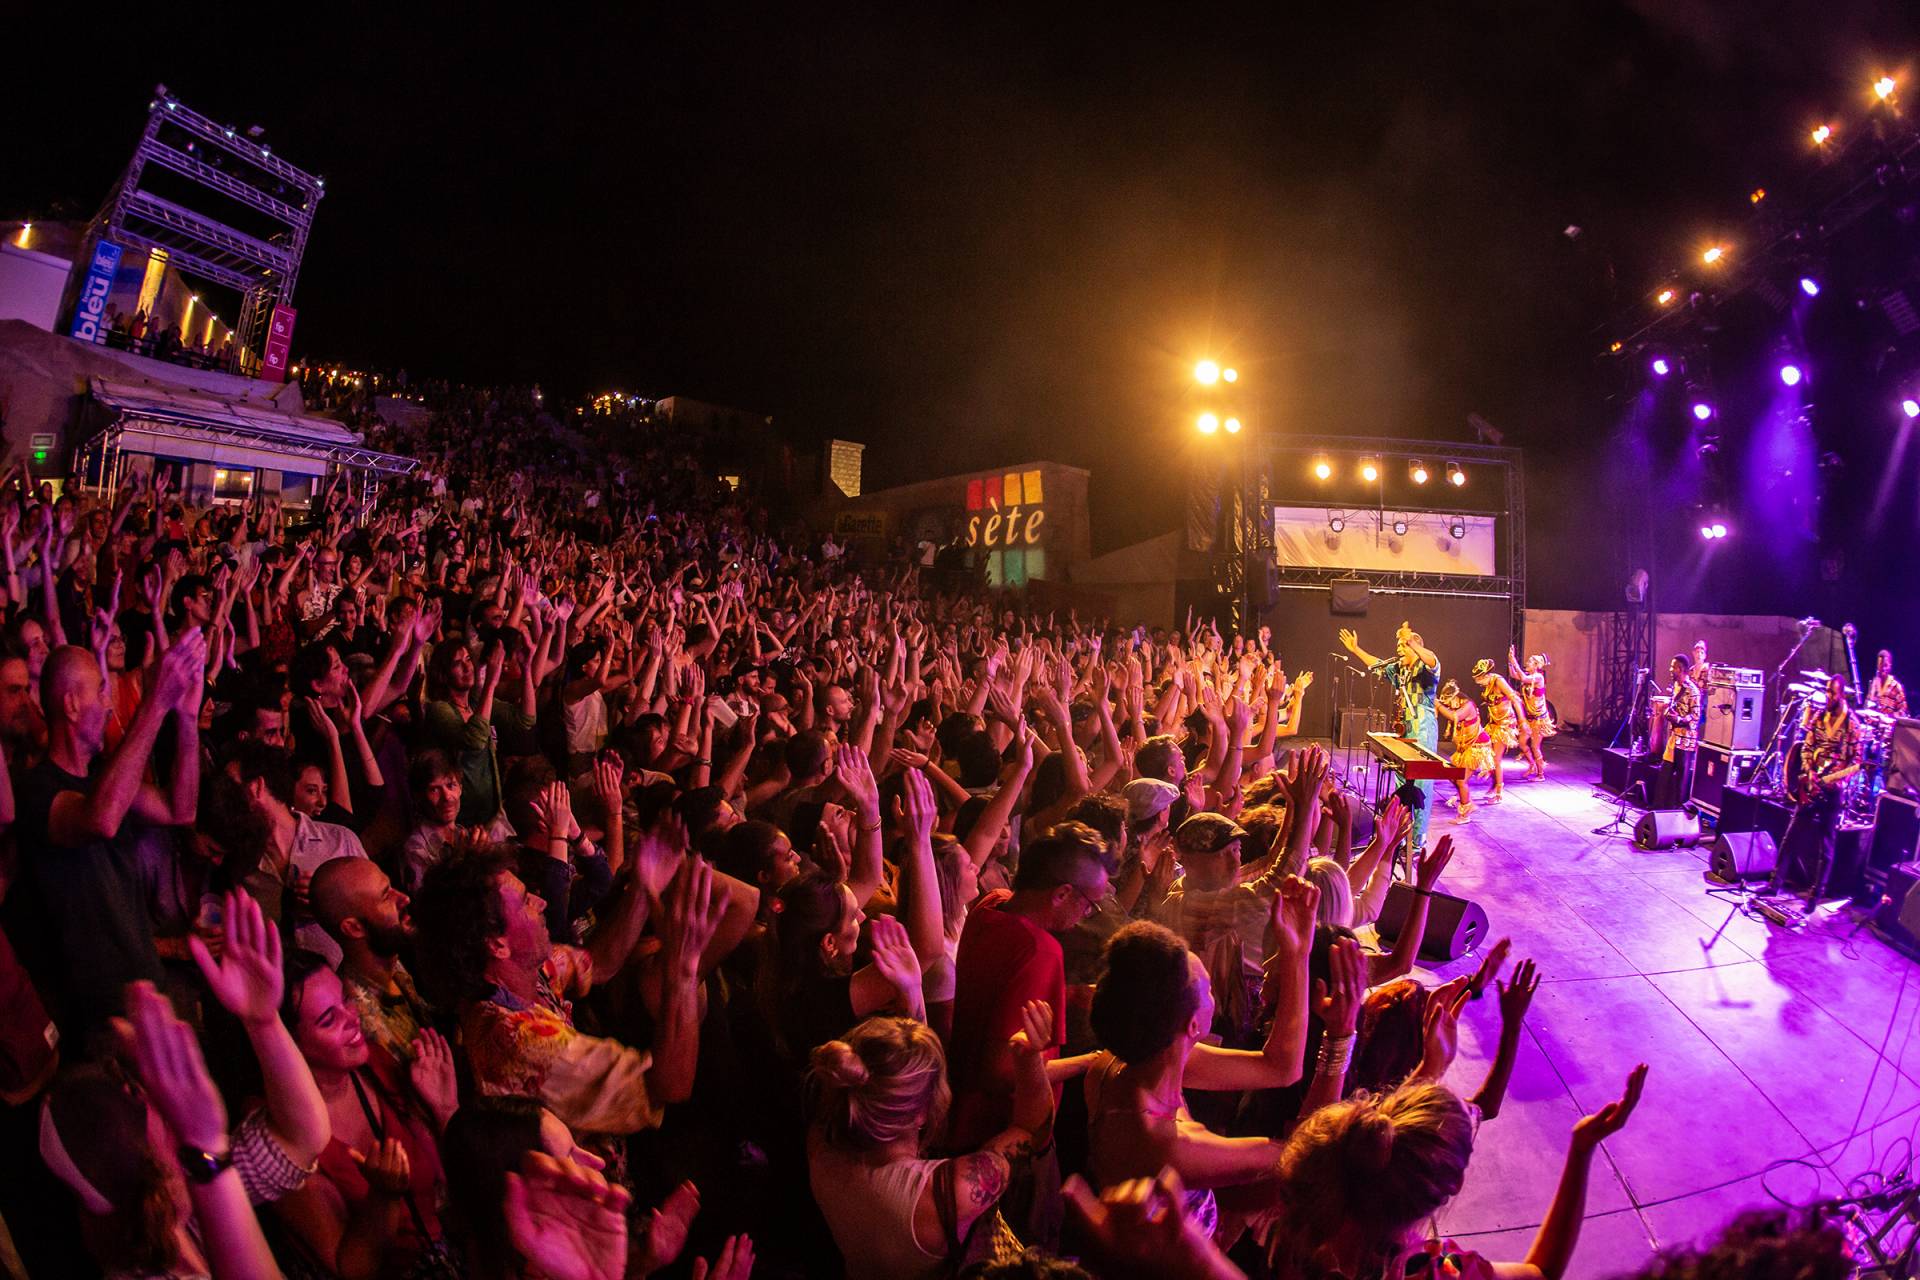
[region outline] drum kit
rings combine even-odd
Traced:
[[[1854,714],[1860,725],[1861,770],[1842,783],[1845,789],[1845,811],[1849,818],[1871,821],[1878,798],[1884,787],[1891,739],[1896,718],[1874,709],[1855,707]],[[1787,761],[1796,760],[1800,720],[1803,709],[1821,710],[1827,706],[1826,688],[1833,675],[1822,669],[1801,669],[1796,680],[1785,687],[1789,703],[1781,729],[1788,737],[1783,755]]]

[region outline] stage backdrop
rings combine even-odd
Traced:
[[[1440,659],[1442,679],[1453,678],[1469,689],[1472,664],[1480,657],[1493,658],[1504,673],[1509,641],[1509,605],[1506,596],[1478,597],[1369,591],[1364,615],[1336,615],[1330,610],[1331,594],[1325,587],[1283,588],[1276,603],[1263,617],[1290,676],[1311,669],[1316,679],[1307,694],[1303,735],[1326,736],[1333,734],[1338,661],[1332,654],[1343,652],[1336,636],[1342,627],[1356,631],[1361,647],[1383,660],[1393,655],[1395,631],[1402,620],[1408,621]],[[1357,675],[1351,679],[1353,700],[1365,705],[1371,692]],[[1392,703],[1382,688],[1375,705],[1390,709]]]
[[[1275,507],[1273,523],[1273,539],[1277,563],[1284,567],[1337,568],[1457,575],[1494,575],[1497,571],[1495,521],[1494,517],[1312,507]],[[1395,521],[1404,521],[1408,527],[1404,536],[1393,533]],[[1344,527],[1336,533],[1331,524],[1338,518]],[[1456,525],[1464,536],[1451,536]]]

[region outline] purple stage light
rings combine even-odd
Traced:
[[[1902,401],[1901,407],[1903,412],[1909,419],[1920,418],[1920,400],[1908,398]]]
[[[1655,357],[1651,363],[1651,370],[1656,376],[1665,377],[1671,372],[1671,365],[1665,357]]]
[[[1783,384],[1789,387],[1797,386],[1801,382],[1803,374],[1799,366],[1789,363],[1781,366],[1779,370],[1779,377]]]
[[[1799,281],[1799,286],[1805,295],[1809,297],[1816,297],[1820,292],[1821,287],[1818,281],[1809,276],[1802,276]]]
[[[1715,540],[1727,538],[1728,534],[1728,526],[1721,522],[1715,522],[1711,527],[1711,535]]]
[[[1714,536],[1711,525],[1704,525],[1700,527],[1700,534],[1704,540],[1711,540]]]
[[[1692,413],[1696,420],[1703,422],[1707,421],[1713,417],[1714,411],[1711,405],[1703,401],[1697,401],[1692,406]]]

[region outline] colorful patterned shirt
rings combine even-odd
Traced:
[[[1700,698],[1698,686],[1689,678],[1683,676],[1675,682],[1671,701],[1666,711],[1669,728],[1664,758],[1671,761],[1676,753],[1696,750],[1698,743],[1700,720]]]

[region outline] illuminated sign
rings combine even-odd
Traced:
[[[1021,549],[1040,546],[1046,515],[1041,471],[1029,470],[969,480],[966,487],[966,509],[968,513],[966,546],[990,549]]]
[[[71,337],[91,343],[104,343],[108,326],[106,318],[107,300],[123,251],[121,246],[109,240],[100,240],[97,244],[75,307],[70,333]]]

